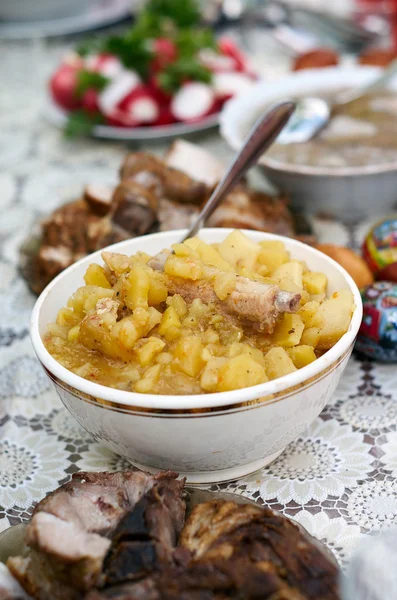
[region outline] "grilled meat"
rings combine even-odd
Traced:
[[[9,569],[27,591],[37,599],[77,600],[84,597],[84,593],[100,582],[104,559],[111,545],[110,537],[114,534],[121,519],[156,485],[160,485],[161,489],[169,487],[181,493],[183,484],[176,482],[176,474],[171,472],[160,473],[154,476],[138,471],[129,471],[114,473],[80,473],[73,475],[72,480],[62,486],[39,503],[26,530],[25,539],[27,550],[26,555],[9,558],[8,565]]]
[[[298,310],[301,297],[299,293],[283,291],[277,285],[260,283],[241,276],[237,276],[235,290],[224,300],[220,300],[216,294],[211,282],[221,272],[215,268],[205,267],[205,278],[196,281],[167,275],[167,288],[171,294],[180,294],[188,304],[196,298],[200,298],[205,304],[215,304],[221,313],[228,317],[238,320],[238,324],[253,327],[258,331],[269,333],[273,332],[278,316],[284,312],[292,313]],[[169,253],[164,250],[148,262],[149,266],[156,270],[162,270]]]
[[[149,189],[138,183],[134,180],[124,180],[116,188],[112,197],[111,216],[112,223],[133,235],[140,235],[149,231],[157,219],[158,199],[156,195]]]

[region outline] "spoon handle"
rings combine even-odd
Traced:
[[[242,148],[202,209],[195,222],[182,241],[194,236],[202,227],[223,199],[251,167],[256,163],[259,158],[273,143],[282,129],[288,121],[295,109],[296,103],[290,101],[286,101],[272,106],[257,122],[249,134]]]
[[[336,99],[334,104],[334,108],[341,108],[354,101],[355,101],[369,93],[382,88],[397,74],[397,58],[390,63],[390,64],[383,72],[380,76],[376,77],[373,81],[366,85],[356,88],[349,89],[339,94]]]

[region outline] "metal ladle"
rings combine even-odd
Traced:
[[[245,174],[257,161],[264,152],[271,146],[278,136],[289,120],[295,109],[296,103],[292,101],[286,101],[274,105],[267,110],[264,116],[258,120],[249,134],[242,148],[204,206],[193,225],[184,237],[182,241],[192,237],[203,227],[206,221],[212,214],[224,198],[230,191],[241,179]]]

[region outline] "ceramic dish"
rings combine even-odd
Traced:
[[[109,2],[103,2],[96,0],[90,0],[83,2],[76,0],[69,2],[58,0],[54,3],[49,0],[40,0],[40,2],[26,2],[26,0],[3,0],[0,6],[0,39],[10,39],[33,38],[63,35],[88,31],[114,24],[131,15],[132,4],[131,0],[113,0]]]
[[[392,208],[397,202],[396,184],[397,174],[397,155],[395,161],[379,165],[369,165],[353,167],[312,167],[304,165],[283,164],[272,160],[268,155],[260,158],[260,164],[269,180],[278,188],[290,196],[293,204],[296,208],[310,214],[327,213],[347,221],[357,221],[369,216],[375,216]],[[289,98],[300,95],[327,95],[344,88],[366,84],[381,71],[374,67],[334,67],[336,68],[314,69],[293,73],[274,82],[257,84],[246,94],[242,94],[226,103],[220,117],[220,130],[222,135],[234,150],[239,150],[255,117],[261,109],[283,98]],[[397,77],[389,88],[397,91]]]
[[[215,114],[198,121],[200,122],[190,124],[178,123],[172,125],[139,127],[130,128],[122,127],[116,127],[104,125],[98,125],[93,128],[91,136],[98,138],[131,141],[152,140],[181,137],[194,133],[207,130],[216,127],[219,121],[219,114]],[[61,129],[63,129],[67,121],[67,114],[54,103],[50,97],[48,97],[45,108],[45,118],[53,125]]]
[[[52,281],[37,300],[31,319],[31,337],[35,351],[64,404],[82,426],[100,442],[144,470],[172,469],[187,477],[188,482],[198,484],[235,479],[255,471],[274,460],[288,444],[300,435],[318,415],[332,396],[349,358],[362,319],[362,305],[359,290],[347,272],[329,257],[302,243],[292,239],[261,232],[245,231],[253,241],[270,240],[281,240],[294,258],[305,261],[310,269],[324,272],[328,278],[328,294],[343,288],[350,288],[356,305],[348,332],[327,352],[308,366],[281,378],[248,388],[227,392],[199,395],[173,396],[142,394],[118,390],[93,383],[78,376],[60,365],[46,350],[41,337],[45,333],[47,324],[55,321],[58,310],[64,306],[72,291],[82,285],[84,272],[90,263],[101,263],[101,253],[97,252],[75,263]],[[184,231],[171,231],[132,239],[112,246],[112,251],[131,254],[139,250],[153,255],[183,238]],[[204,229],[199,236],[205,241],[211,243],[221,242],[232,229]]]

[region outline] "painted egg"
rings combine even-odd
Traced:
[[[370,230],[365,239],[363,246],[363,256],[370,268],[379,280],[397,281],[397,217],[390,217],[379,222]]]
[[[397,362],[397,284],[390,281],[378,281],[362,290],[361,294],[363,302],[363,318],[356,343],[355,349],[368,357],[383,362]]]

